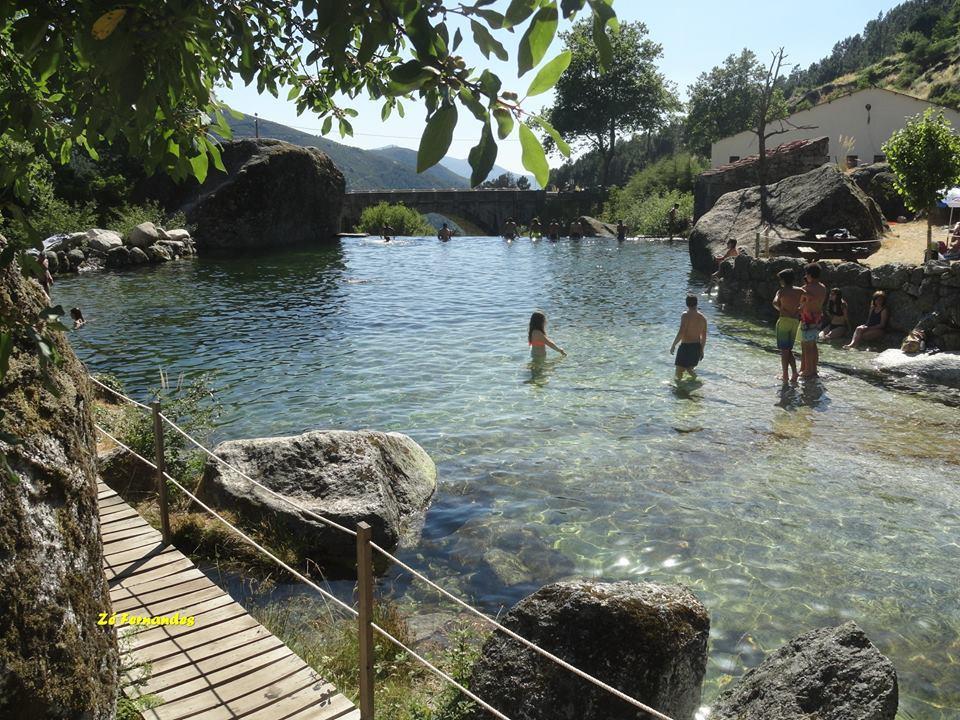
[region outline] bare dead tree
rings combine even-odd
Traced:
[[[767,183],[767,164],[766,141],[771,137],[795,130],[804,130],[817,129],[816,125],[797,125],[789,121],[785,114],[785,108],[774,105],[775,91],[781,70],[787,57],[782,46],[774,52],[758,99],[755,130],[758,140],[758,160],[757,165],[761,207],[761,222],[765,223],[769,222]],[[777,127],[773,127],[773,123],[778,123]]]

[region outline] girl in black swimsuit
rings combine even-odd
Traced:
[[[827,312],[825,316],[825,323],[819,335],[820,341],[826,341],[838,339],[845,337],[849,330],[849,320],[847,304],[840,289],[835,287],[831,289],[827,305]]]

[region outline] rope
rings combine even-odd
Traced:
[[[169,474],[164,471],[163,476],[171,482],[201,507],[212,515],[260,552],[266,555],[277,564],[347,612],[354,617],[358,617],[358,612],[320,587],[315,583],[291,567],[268,550],[230,523],[219,514],[201,501]],[[119,441],[98,425],[95,425],[98,430],[126,450],[153,468],[158,469],[155,464],[147,460],[130,448]]]
[[[224,465],[257,487],[261,489],[302,513],[314,518],[329,526],[355,537],[357,535],[356,531],[350,529],[318,514],[309,509],[301,507],[284,496],[258,482],[234,466],[224,460],[198,442],[161,412],[160,417],[176,431],[191,443],[211,458]]]
[[[576,675],[637,708],[646,712],[659,720],[673,720],[670,717],[648,706],[617,689],[583,671],[519,635],[456,597],[443,588],[395,557],[372,541],[371,546],[376,550],[451,601],[544,657]]]
[[[430,669],[430,670],[476,702],[489,712],[501,720],[511,720],[511,719],[487,703],[478,696],[469,690],[443,671],[437,668],[427,660],[401,642],[375,623],[371,622],[371,625],[374,630],[412,656]]]
[[[567,662],[516,633],[469,605],[371,541],[371,546],[389,560],[403,568],[447,599],[549,660],[605,691],[660,720],[673,720],[665,715]],[[261,484],[202,445],[170,419],[161,413],[160,417],[178,433],[211,458],[232,470],[248,481],[297,510],[319,520],[327,525],[356,537],[357,533],[306,508],[302,508],[284,496]],[[206,505],[168,474],[164,473],[165,477],[173,483],[190,498],[253,546],[296,577],[356,617],[358,613],[295,570],[239,530]],[[370,623],[375,629],[481,705],[502,720],[510,720],[448,676],[374,624]],[[141,456],[96,425],[97,429],[127,451],[156,470],[156,465]],[[152,409],[114,391],[91,377],[94,382],[130,402],[148,410]]]
[[[92,375],[88,375],[88,377],[92,382],[116,396],[134,405],[149,411],[151,411],[150,407],[131,398],[109,387],[96,379]]]

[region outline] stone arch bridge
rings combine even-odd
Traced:
[[[436,213],[456,219],[461,218],[472,223],[489,235],[499,235],[507,219],[511,217],[523,226],[536,217],[545,225],[555,218],[566,223],[578,215],[598,215],[606,194],[600,190],[563,191],[493,189],[460,190],[406,190],[356,191],[345,193],[339,228],[345,232],[354,229],[364,208],[383,202],[394,204],[400,203],[424,213]]]

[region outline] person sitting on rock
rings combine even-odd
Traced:
[[[854,348],[862,341],[868,342],[880,339],[884,336],[889,317],[889,312],[886,306],[886,297],[883,291],[878,290],[873,294],[869,315],[866,324],[860,325],[855,329],[851,342],[843,347],[848,348]]]
[[[824,326],[819,335],[819,341],[830,341],[846,337],[850,329],[850,324],[847,301],[843,297],[840,288],[834,287],[830,292],[826,308],[825,321]]]
[[[941,257],[945,260],[955,260],[960,259],[960,228],[957,228],[954,234],[951,234],[951,242],[945,253]],[[960,227],[960,222],[956,224]]]

